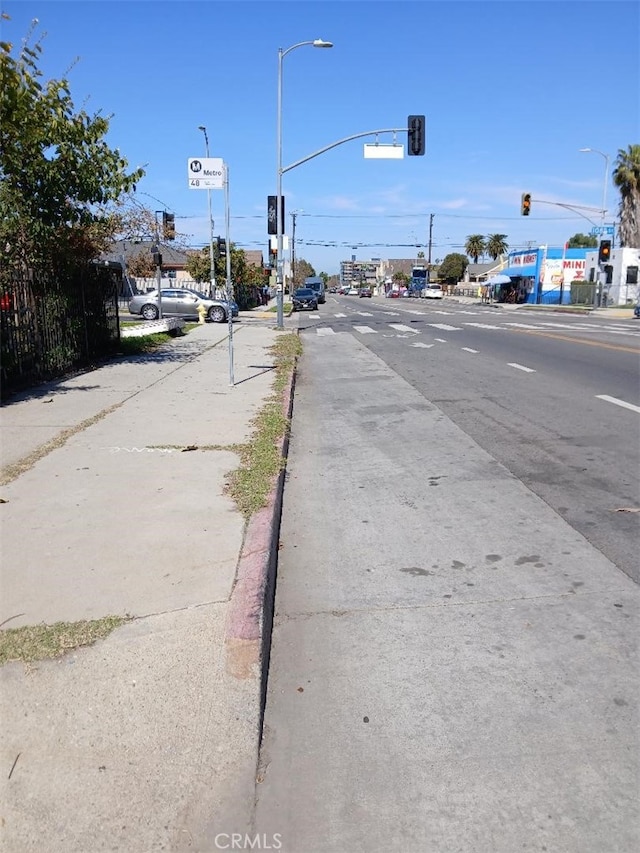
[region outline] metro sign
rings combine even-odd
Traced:
[[[188,158],[188,185],[190,189],[224,189],[224,161],[220,158]]]

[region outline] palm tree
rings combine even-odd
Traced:
[[[499,256],[507,253],[509,248],[506,239],[507,235],[501,234],[495,234],[487,236],[485,250],[490,257],[495,261]]]
[[[486,249],[485,240],[482,235],[469,235],[465,244],[465,251],[468,256],[473,259],[474,263],[478,264],[478,258],[483,255]]]
[[[628,150],[619,149],[615,169],[613,173],[613,183],[620,189],[619,224],[618,232],[621,246],[640,248],[640,144],[628,145]]]

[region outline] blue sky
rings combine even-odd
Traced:
[[[287,232],[297,209],[296,252],[320,271],[338,273],[340,259],[413,256],[428,243],[430,213],[434,214],[432,259],[461,250],[467,235],[503,233],[512,247],[562,243],[577,231],[588,232],[592,225],[575,213],[537,200],[602,208],[606,161],[603,155],[578,151],[586,146],[610,155],[610,172],[619,149],[640,142],[638,40],[640,6],[635,2],[570,2],[537,0],[498,2],[411,2],[378,0],[225,2],[166,2],[83,0],[79,2],[0,2],[12,20],[3,23],[2,38],[19,44],[34,17],[39,19],[38,34],[46,33],[41,66],[46,78],[67,75],[76,106],[113,115],[108,140],[134,166],[145,165],[146,175],[137,187],[176,213],[176,227],[192,246],[208,245],[207,193],[187,186],[187,158],[204,155],[204,137],[197,126],[207,125],[211,156],[224,158],[230,174],[231,240],[241,246],[266,250],[266,197],[276,192],[276,126],[278,49],[318,38],[335,43],[330,51],[301,46],[283,58],[283,162],[286,166],[335,141],[363,131],[405,126],[409,113],[427,115],[427,154],[398,160],[364,160],[363,145],[374,137],[348,142],[284,174]],[[223,193],[212,192],[215,233],[224,234]],[[607,191],[608,221],[617,213],[619,197],[610,180]],[[520,196],[526,190],[533,196],[531,217],[520,217]],[[143,194],[139,199],[154,209],[163,206]],[[599,213],[582,212],[598,223]]]

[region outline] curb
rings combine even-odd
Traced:
[[[229,674],[239,679],[253,678],[257,670],[260,680],[259,732],[261,732],[265,705],[275,593],[276,574],[279,546],[279,534],[290,430],[288,425],[279,442],[279,449],[283,462],[282,468],[275,478],[265,506],[249,519],[238,563],[235,583],[231,594],[225,627],[225,668]],[[297,363],[293,367],[284,394],[283,413],[289,425],[292,415]]]

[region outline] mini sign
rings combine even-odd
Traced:
[[[364,159],[403,159],[404,155],[404,146],[397,144],[368,144],[364,143]]]
[[[222,158],[188,158],[188,184],[190,189],[224,189],[224,163]]]

